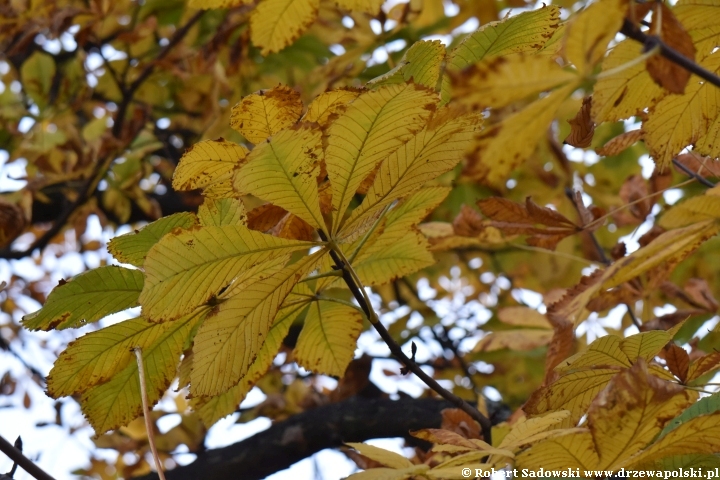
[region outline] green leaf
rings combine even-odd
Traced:
[[[77,328],[99,320],[106,316],[138,305],[138,297],[143,287],[143,274],[138,270],[132,270],[116,266],[103,266],[96,269],[85,272],[67,282],[63,281],[52,290],[44,306],[38,311],[23,317],[23,325],[30,330],[44,330]]]
[[[659,436],[661,438],[668,434],[671,431],[690,420],[703,415],[708,415],[720,411],[720,393],[717,393],[703,398],[686,409],[677,417],[666,424]]]
[[[108,242],[108,250],[113,256],[119,262],[133,265],[137,267],[142,267],[146,256],[149,250],[166,234],[176,229],[187,229],[197,224],[197,218],[192,212],[182,212],[167,216],[151,223],[139,230],[130,233],[115,237]]]

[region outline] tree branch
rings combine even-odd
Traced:
[[[348,400],[315,408],[291,417],[245,440],[229,446],[200,453],[194,463],[165,472],[167,480],[195,480],[199,478],[218,480],[255,480],[287,468],[293,464],[323,449],[340,447],[346,442],[360,442],[374,438],[408,437],[408,431],[426,428],[439,428],[442,421],[441,410],[456,406],[450,402],[431,398],[403,398],[398,400],[380,399],[365,399],[354,397]],[[510,410],[499,403],[489,403],[493,423],[499,423],[509,416]],[[157,474],[144,475],[140,480],[158,480]]]
[[[638,28],[629,20],[625,19],[621,28],[620,33],[651,48],[657,44],[660,48],[660,54],[669,60],[690,72],[695,74],[714,85],[720,87],[720,77],[705,69],[695,62],[675,50],[664,43],[662,39],[654,35],[647,35]]]
[[[708,188],[712,188],[716,186],[713,182],[710,181],[706,178],[698,173],[694,172],[690,169],[677,160],[677,158],[673,158],[672,163],[679,169],[689,176],[695,179],[700,183]]]
[[[56,480],[48,474],[33,462],[22,454],[20,451],[4,438],[0,435],[0,450],[8,456],[16,464],[23,469],[29,474],[38,480]]]
[[[356,282],[348,264],[341,258],[337,251],[331,249],[330,254],[335,264],[335,268],[341,271],[346,284],[375,329],[386,344],[394,356],[400,359],[405,366],[430,388],[452,404],[466,413],[480,424],[485,442],[491,443],[491,422],[475,408],[462,399],[444,388],[433,378],[424,372],[421,367],[406,355],[392,337],[384,326],[377,318],[374,311],[362,291],[363,287]],[[323,241],[328,241],[327,237],[322,230],[318,230],[318,234]]]

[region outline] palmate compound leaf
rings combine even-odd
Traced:
[[[588,423],[599,457],[599,468],[604,469],[615,468],[625,460],[648,445],[662,429],[665,423],[691,404],[693,399],[683,387],[660,379],[650,374],[644,361],[640,361],[631,368],[618,374],[600,394],[588,410]]]
[[[133,265],[137,267],[142,267],[147,253],[164,235],[177,228],[186,229],[196,225],[198,220],[196,216],[190,212],[181,212],[164,217],[149,224],[137,231],[115,237],[108,242],[108,250],[113,256],[119,262]]]
[[[674,156],[687,146],[696,142],[706,134],[713,121],[720,115],[720,89],[708,82],[703,82],[697,77],[691,77],[683,95],[670,95],[661,100],[650,110],[647,120],[643,122],[644,139],[656,164],[662,168],[667,167]],[[716,52],[698,61],[700,65],[713,72],[720,72],[720,52]]]
[[[261,273],[263,262],[272,261],[289,256],[293,252],[305,250],[312,247],[314,243],[282,239],[251,230],[237,224],[217,227],[197,227],[191,230],[166,235],[149,252],[144,265],[146,276],[145,286],[140,296],[140,302],[143,308],[143,316],[157,322],[176,318],[205,303],[231,284],[239,276],[252,267]]]
[[[350,306],[329,301],[320,300],[312,303],[305,318],[304,325],[298,338],[294,354],[295,359],[298,364],[309,371],[339,377],[343,376],[348,365],[353,358],[358,339],[363,327],[361,312]]]
[[[410,138],[407,142],[394,152],[381,164],[374,181],[360,206],[353,211],[337,237],[351,239],[361,234],[372,224],[387,205],[416,191],[423,185],[455,167],[461,160],[475,133],[480,127],[482,119],[478,114],[461,115],[450,109],[445,107],[438,110],[425,128]]]
[[[95,386],[83,392],[80,402],[82,410],[98,435],[127,424],[142,414],[142,408],[137,361],[131,361],[107,382]],[[143,348],[142,353],[147,384],[152,386],[148,389],[148,399],[151,407],[161,398],[175,376],[181,353],[189,346],[196,329],[207,313],[207,309],[199,309],[181,318],[169,323],[169,328],[154,341]],[[157,325],[159,329],[168,328]]]
[[[258,144],[264,141],[269,137],[294,124],[302,113],[303,105],[298,92],[285,85],[279,85],[274,88],[260,91],[244,97],[241,102],[232,108],[230,123],[231,127],[239,132],[251,143]],[[304,0],[300,0],[297,4],[301,4]],[[265,0],[264,5],[269,0]]]
[[[233,196],[232,185],[233,172],[247,161],[248,148],[222,139],[199,142],[188,149],[183,155],[173,175],[173,181],[172,185],[175,190],[191,190],[202,188],[204,195],[211,197],[224,197]]]
[[[196,396],[209,396],[221,394],[232,388],[247,374],[263,345],[280,306],[294,286],[306,275],[313,270],[326,251],[321,250],[281,269],[271,269],[266,271],[266,276],[252,279],[239,286],[231,287],[237,293],[222,300],[204,322],[195,338],[193,348],[193,363],[191,375],[191,395]]]
[[[316,229],[324,228],[324,223],[320,208],[318,196],[318,177],[320,172],[322,152],[321,131],[307,124],[284,130],[274,135],[269,141],[255,147],[248,157],[248,162],[236,176],[235,185],[236,189],[243,194],[251,194],[284,209],[300,218]]]
[[[447,62],[450,68],[459,70],[475,63],[487,57],[497,57],[514,53],[535,51],[541,48],[553,34],[560,24],[560,7],[551,5],[510,17],[500,22],[495,22],[484,25],[477,31],[467,36],[448,56]]]
[[[552,435],[554,426],[569,417],[570,412],[562,410],[556,412],[552,412],[545,415],[531,418],[524,418],[513,425],[511,430],[502,440],[498,447],[501,449],[515,449],[522,446],[530,444],[547,436]]]
[[[598,0],[587,7],[571,20],[567,28],[564,45],[566,58],[573,63],[582,75],[590,74],[594,67],[604,56],[609,42],[614,38],[620,29],[625,15],[626,5],[622,0]]]
[[[320,0],[262,0],[251,14],[250,21],[251,40],[261,51],[262,55],[267,55],[281,50],[298,38],[315,20],[317,16]]]
[[[363,180],[375,169],[379,162],[391,154],[423,127],[435,108],[438,98],[434,92],[413,84],[399,84],[384,87],[361,94],[328,128],[328,138],[325,158],[332,191],[333,221],[333,233],[337,232],[341,226],[342,220],[349,204]]]
[[[365,286],[382,285],[391,280],[417,271],[435,262],[429,250],[429,244],[426,238],[417,230],[416,225],[441,203],[452,189],[445,187],[426,187],[405,199],[403,203],[388,213],[383,228],[377,229],[378,235],[372,235],[360,249],[352,265]],[[352,255],[361,239],[347,247],[346,254]]]
[[[545,471],[549,470],[578,469],[582,470],[595,468],[598,463],[598,456],[594,447],[591,433],[585,428],[571,428],[557,431],[555,436],[533,445],[530,449],[521,452],[516,458],[516,468],[539,471],[542,467]]]
[[[281,347],[284,339],[287,335],[291,326],[295,321],[307,309],[307,302],[287,306],[279,310],[263,344],[247,372],[236,385],[226,392],[212,397],[192,397],[190,403],[200,416],[204,424],[208,428],[222,418],[235,412],[237,408],[257,382],[268,370]],[[289,295],[288,300],[293,297]]]
[[[504,119],[500,122],[480,132],[478,136],[465,173],[473,178],[494,186],[499,186],[503,185],[513,170],[531,155],[535,149],[539,140],[546,134],[547,129],[554,117],[557,110],[570,93],[576,88],[577,84],[570,84],[554,91],[547,96],[534,102],[520,111]]]
[[[23,325],[30,330],[61,330],[67,328],[77,328],[99,320],[106,316],[138,305],[138,297],[143,287],[143,275],[141,271],[128,269],[116,266],[103,266],[78,275],[68,282],[62,281],[51,292],[44,306],[38,312],[23,316]]]
[[[233,198],[211,199],[206,198],[202,205],[198,208],[197,218],[202,226],[245,225],[247,216],[244,204],[238,199]]]
[[[578,77],[574,72],[564,70],[551,58],[544,56],[515,55],[510,57],[495,57],[476,64],[464,70],[458,75],[453,76],[453,96],[457,99],[462,99],[463,104],[470,104],[480,107],[502,107],[531,95],[550,90],[562,85],[577,81]]]

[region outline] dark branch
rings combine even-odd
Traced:
[[[370,400],[354,397],[346,401],[323,406],[298,414],[247,439],[227,447],[201,452],[192,464],[165,472],[168,480],[195,480],[201,478],[217,480],[256,480],[287,468],[293,464],[323,449],[340,447],[346,442],[359,442],[374,438],[408,437],[408,431],[426,428],[439,428],[442,420],[441,411],[446,408],[454,408],[453,404],[443,400],[427,398],[420,399],[404,398],[395,401],[387,399],[374,399]],[[489,408],[495,424],[510,416],[509,408],[491,402]],[[157,480],[157,473],[144,476],[140,480]]]
[[[671,161],[676,167],[685,173],[689,176],[695,179],[700,183],[708,188],[712,188],[716,186],[715,184],[707,179],[703,176],[698,173],[694,172],[690,169],[684,165],[675,158]]]
[[[375,329],[386,344],[394,356],[401,360],[403,364],[431,389],[458,408],[462,410],[479,423],[482,429],[484,439],[487,443],[491,443],[491,422],[475,408],[443,387],[434,379],[424,372],[420,366],[406,355],[381,322],[371,320],[375,317],[371,313],[372,306],[367,303],[361,291],[362,286],[356,284],[348,267],[335,251],[331,249],[330,254],[335,264],[335,268],[341,271],[346,284]],[[317,230],[322,241],[327,241],[327,237],[322,230]]]
[[[625,19],[620,32],[624,35],[645,45],[654,46],[659,46],[661,55],[676,64],[690,72],[695,74],[714,85],[720,87],[720,77],[702,67],[692,60],[686,57],[663,42],[659,37],[652,35],[647,35],[638,28],[629,20]]]
[[[38,480],[56,480],[48,474],[29,459],[23,455],[21,451],[20,451],[1,436],[0,437],[0,450],[6,455],[18,466]]]

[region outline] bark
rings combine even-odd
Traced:
[[[324,449],[340,447],[344,442],[360,442],[375,438],[409,437],[408,431],[426,428],[439,428],[441,424],[441,410],[454,407],[449,401],[430,398],[417,399],[403,398],[398,400],[380,399],[366,399],[354,397],[345,401],[315,408],[294,416],[269,428],[247,439],[229,446],[200,453],[194,463],[165,472],[167,480],[195,480],[200,478],[208,480],[256,480],[287,468],[293,464]],[[493,425],[509,417],[510,410],[505,405],[489,404]],[[140,478],[140,480],[158,480],[158,475],[153,473]]]

